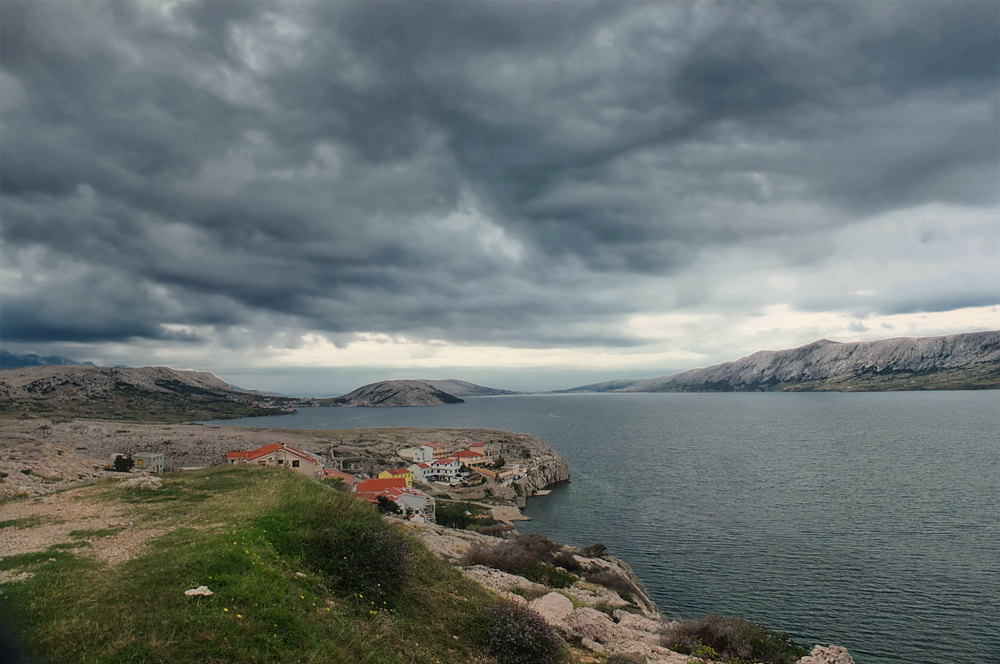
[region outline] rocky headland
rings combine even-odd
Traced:
[[[567,392],[720,392],[743,391],[871,391],[961,389],[1000,389],[1000,330],[926,338],[899,338],[867,342],[839,343],[823,339],[792,350],[760,351],[735,361],[652,379],[636,380],[621,379],[573,388]]]
[[[101,476],[111,454],[118,452],[160,452],[166,456],[168,470],[224,464],[229,451],[254,449],[272,443],[283,443],[323,457],[326,467],[375,476],[381,471],[409,463],[398,454],[401,450],[429,443],[442,443],[450,452],[465,449],[473,442],[491,442],[504,446],[508,460],[521,464],[522,476],[516,489],[510,484],[497,484],[491,489],[495,498],[523,508],[528,498],[547,486],[570,479],[568,463],[537,437],[497,430],[448,428],[436,429],[409,427],[376,429],[324,430],[302,430],[236,427],[206,424],[159,424],[89,421],[55,422],[44,420],[0,420],[0,500],[20,494],[39,495],[63,489]]]
[[[210,372],[178,370],[166,367],[115,368],[78,365],[42,365],[0,370],[0,417],[67,419],[80,417],[137,421],[176,422],[209,419],[248,417],[282,413],[284,404],[291,399],[269,396],[265,404],[262,396],[237,390]]]

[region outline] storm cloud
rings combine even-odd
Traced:
[[[3,272],[0,335],[5,345],[43,351],[51,344],[217,345],[232,349],[298,347],[316,335],[338,348],[375,334],[413,342],[529,349],[588,347],[626,350],[650,342],[635,322],[643,317],[757,315],[771,307],[850,318],[997,306],[1000,179],[1000,11],[996,2],[567,3],[563,2],[108,2],[44,3],[0,2],[0,202]],[[697,336],[671,342],[705,356],[722,341],[696,342]]]

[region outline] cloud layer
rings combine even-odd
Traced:
[[[682,369],[701,358],[725,360],[760,343],[810,340],[810,333],[892,337],[892,316],[926,316],[898,332],[919,334],[1000,326],[1000,152],[1000,10],[995,2],[763,3],[444,3],[88,2],[0,4],[0,197],[3,301],[0,334],[5,345],[141,358],[258,357],[291,358],[307,347],[328,358],[378,337],[406,353],[435,354],[441,347],[536,352],[575,349],[611,353],[680,353],[656,367]],[[736,342],[737,329],[757,319],[774,323]],[[360,366],[380,361],[359,351],[349,357]],[[834,323],[814,328],[817,314]]]

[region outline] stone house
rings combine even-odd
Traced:
[[[231,466],[244,463],[254,463],[261,465],[276,466],[286,468],[317,480],[322,477],[323,465],[320,459],[313,455],[284,444],[272,444],[254,450],[229,452],[226,459]]]

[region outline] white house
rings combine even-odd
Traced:
[[[424,476],[429,478],[433,481],[442,482],[450,482],[457,477],[461,468],[461,463],[456,458],[448,457],[450,458],[440,459],[430,464],[430,470],[424,472]]]
[[[434,460],[434,450],[435,448],[429,445],[423,445],[413,451],[413,461],[416,463],[420,463],[424,462],[429,463]]]
[[[427,481],[425,475],[431,468],[431,464],[426,462],[422,462],[408,466],[408,470],[412,472],[414,481]]]
[[[390,487],[379,493],[392,500],[403,510],[404,514],[420,514],[427,520],[433,522],[435,517],[435,499],[422,491],[411,488]]]

